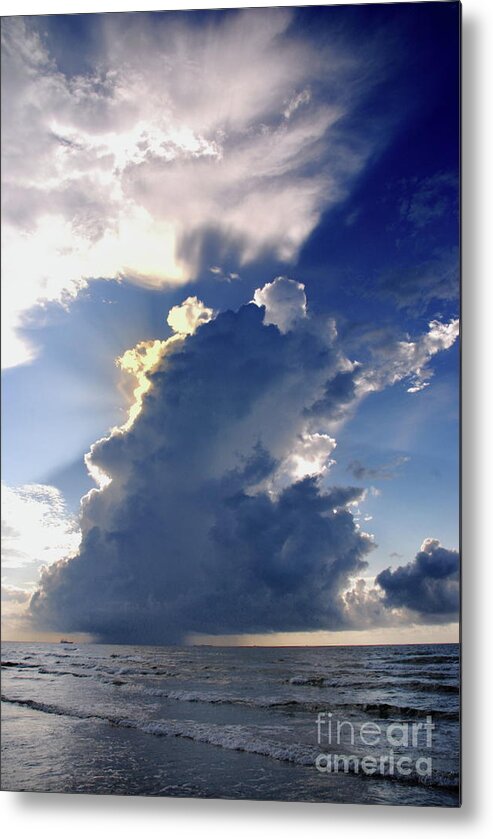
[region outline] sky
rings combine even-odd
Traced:
[[[453,2],[352,6],[2,18],[2,357],[3,421],[2,608],[4,638],[85,638],[110,643],[406,643],[457,640],[459,597],[458,511],[459,298],[459,5]]]

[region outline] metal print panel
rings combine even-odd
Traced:
[[[2,18],[3,382],[2,788],[6,790],[459,807],[459,360],[459,81],[460,5],[453,1],[290,8],[14,17]]]

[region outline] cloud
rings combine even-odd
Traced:
[[[427,177],[404,179],[397,183],[388,193],[389,207],[393,220],[390,228],[395,234],[393,258],[372,285],[371,294],[395,305],[397,309],[416,317],[445,303],[458,305],[460,288],[459,211],[459,184],[457,174],[451,171],[439,171]]]
[[[26,604],[29,600],[31,596],[30,592],[24,589],[13,587],[15,586],[2,585],[1,590],[1,600],[6,603],[21,604]]]
[[[459,336],[459,319],[453,319],[448,322],[433,320],[429,322],[427,332],[413,339],[408,335],[404,339],[396,337],[393,330],[371,330],[365,335],[360,336],[359,341],[365,344],[369,355],[369,361],[360,367],[360,372],[355,378],[357,391],[360,395],[393,385],[404,380],[408,385],[407,389],[409,393],[415,393],[428,386],[433,373],[428,364],[436,354],[450,348]]]
[[[402,627],[410,624],[427,626],[448,623],[457,620],[459,613],[459,567],[460,559],[457,551],[444,548],[437,539],[426,538],[413,561],[404,566],[399,566],[394,570],[389,568],[379,573],[374,580],[360,578],[353,580],[350,586],[342,595],[345,624],[356,629],[382,627]],[[394,551],[390,556],[397,559],[403,557]]]
[[[181,639],[190,633],[260,632],[340,628],[354,622],[343,594],[366,566],[366,557],[375,545],[371,536],[363,532],[354,518],[366,489],[329,485],[331,458],[337,442],[329,432],[341,404],[346,412],[349,398],[364,398],[339,377],[360,375],[361,365],[350,362],[340,349],[334,323],[309,312],[302,285],[279,277],[258,292],[257,300],[266,300],[270,308],[253,303],[200,320],[195,331],[137,345],[119,361],[137,385],[128,422],[94,444],[85,461],[100,484],[83,499],[81,519],[82,541],[77,556],[53,564],[43,572],[40,587],[31,600],[31,615],[38,629],[92,633],[104,641],[160,642]],[[206,306],[195,300],[191,308],[202,314]],[[275,314],[282,328],[269,322]]]
[[[1,619],[2,639],[7,640],[10,634],[19,637],[29,624],[28,617],[28,609],[29,601],[32,595],[32,589],[28,590],[9,584],[2,583],[1,590]]]
[[[387,480],[395,477],[395,469],[409,461],[409,457],[405,456],[400,456],[393,459],[390,463],[375,467],[364,466],[359,460],[354,460],[349,463],[347,469],[357,480]]]
[[[133,376],[145,372],[151,386],[139,398],[141,403],[131,425],[115,431],[92,447],[87,463],[109,478],[102,490],[94,490],[84,499],[81,523],[83,538],[78,556],[47,568],[30,608],[40,627],[93,632],[102,639],[174,640],[189,632],[265,631],[338,625],[341,619],[338,593],[350,576],[363,570],[373,540],[359,530],[348,507],[362,495],[360,488],[323,488],[320,480],[335,442],[329,435],[310,426],[304,412],[343,361],[333,344],[334,331],[320,330],[317,320],[298,319],[297,328],[285,333],[265,322],[265,308],[252,304],[218,315],[169,349],[166,341],[158,349],[162,360],[148,362],[147,348],[138,348]]]
[[[29,630],[29,601],[39,582],[40,570],[63,558],[73,556],[77,551],[81,537],[76,519],[70,515],[60,492],[53,486],[35,484],[12,487],[2,484],[2,635],[7,638],[11,633],[17,637]]]
[[[363,578],[357,578],[342,596],[344,604],[344,614],[346,625],[357,630],[399,625],[407,620],[397,611],[385,607],[380,590]]]
[[[310,407],[305,410],[306,415],[314,419],[324,417],[332,423],[337,423],[347,417],[350,411],[357,402],[358,398],[355,375],[359,365],[346,360],[342,370],[337,371],[334,376],[328,379],[320,396]]]
[[[410,266],[401,266],[385,274],[378,280],[377,287],[380,294],[384,297],[391,300],[400,309],[406,310],[415,315],[423,314],[431,302],[438,303],[442,301],[457,301],[459,293],[459,280],[460,260],[458,247],[434,248],[431,256]]]
[[[283,333],[291,330],[298,320],[306,317],[306,296],[303,284],[285,277],[278,277],[271,283],[267,283],[263,288],[255,290],[253,301],[256,305],[265,307],[265,314],[264,323],[269,324],[275,324]]]
[[[389,568],[381,572],[376,578],[376,583],[384,592],[383,605],[388,608],[404,608],[415,611],[428,619],[432,616],[439,621],[446,621],[459,614],[459,553],[455,550],[450,550],[442,546],[437,539],[426,538],[414,560],[404,566],[399,566],[394,572]]]
[[[361,136],[346,121],[370,84],[363,54],[356,60],[334,43],[322,51],[292,28],[293,13],[286,9],[230,11],[197,28],[187,16],[109,15],[98,22],[104,50],[86,56],[86,69],[77,74],[66,73],[50,52],[42,30],[52,25],[48,18],[12,18],[3,20],[2,120],[4,365],[11,366],[31,360],[37,351],[19,333],[29,308],[38,302],[57,301],[66,304],[93,278],[121,278],[153,288],[192,281],[201,268],[202,252],[208,236],[216,236],[218,258],[233,251],[238,268],[267,253],[292,262],[326,208],[341,200],[373,148],[375,137]],[[228,79],[228,96],[222,89]]]
[[[134,347],[128,350],[120,357],[116,359],[116,363],[122,370],[131,375],[132,379],[132,386],[128,393],[129,409],[127,421],[121,426],[121,430],[129,430],[142,408],[144,396],[152,386],[149,374],[161,364],[165,355],[181,346],[183,336],[178,333],[166,340],[152,340],[140,342]],[[100,487],[106,484],[109,479],[92,461],[89,453],[85,459],[89,473]]]
[[[453,172],[441,171],[421,179],[413,179],[402,184],[403,194],[399,208],[401,219],[418,234],[435,222],[445,218],[449,219],[454,217],[458,219],[458,206],[459,186],[457,177]]]
[[[129,430],[142,408],[143,398],[151,387],[150,374],[162,364],[164,357],[181,347],[185,336],[193,334],[200,325],[209,321],[214,315],[214,310],[205,306],[196,296],[186,298],[182,303],[171,308],[168,314],[167,323],[176,334],[165,340],[152,340],[140,342],[134,347],[128,350],[120,357],[116,359],[116,365],[132,376],[133,382],[131,390],[127,388],[130,404],[127,421],[121,426],[121,430]],[[86,457],[86,464],[91,475],[100,488],[109,481],[109,477],[93,463],[90,454]]]
[[[324,387],[313,404],[305,408],[305,415],[311,422],[324,421],[328,430],[334,433],[354,412],[357,406],[368,394],[380,391],[402,382],[406,385],[408,393],[415,393],[429,386],[433,373],[430,363],[435,355],[452,347],[459,334],[459,319],[453,319],[448,322],[433,320],[428,325],[428,331],[418,336],[403,335],[394,327],[377,328],[356,324],[343,335],[338,343],[340,353],[338,369],[326,381]],[[320,324],[320,328],[332,332],[334,342],[338,336],[334,321],[330,320]]]
[[[167,318],[167,322],[174,332],[181,334],[193,334],[200,325],[208,321],[213,317],[214,313],[213,309],[208,308],[195,296],[186,298],[182,304],[172,307]]]
[[[292,448],[291,452],[286,459],[285,464],[286,472],[291,478],[300,479],[307,476],[323,475],[335,461],[329,459],[336,446],[336,441],[329,435],[315,432],[305,433],[299,435]]]
[[[297,109],[303,105],[310,103],[311,95],[310,91],[307,87],[299,93],[292,97],[289,101],[283,113],[286,119],[290,119]]]

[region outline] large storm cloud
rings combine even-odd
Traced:
[[[139,345],[124,356],[121,364],[136,377],[135,404],[128,423],[93,445],[87,464],[101,485],[82,500],[82,540],[78,555],[46,568],[30,606],[36,625],[66,631],[86,631],[105,641],[161,642],[180,639],[192,632],[221,633],[342,628],[348,620],[343,593],[364,568],[374,541],[360,529],[351,511],[365,492],[361,487],[330,487],[327,473],[335,443],[332,434],[342,416],[367,390],[365,384],[371,371],[348,359],[339,349],[334,322],[309,314],[302,284],[280,277],[254,295],[263,305],[252,304],[216,315],[191,297],[185,302],[184,319],[175,306],[172,322],[186,322],[186,330],[165,341]],[[407,368],[402,360],[397,379],[413,375],[414,351]],[[427,358],[440,348],[432,344]],[[377,382],[387,382],[381,369]]]

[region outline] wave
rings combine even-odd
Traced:
[[[296,686],[307,686],[322,687],[327,686],[327,681],[324,676],[316,675],[312,675],[310,676],[296,676],[289,679],[289,684]]]
[[[84,719],[105,719],[103,716],[89,712],[85,713],[79,709],[62,708],[58,706],[30,699],[16,699],[8,697],[2,694],[1,701],[6,703],[28,708],[49,714],[53,714],[57,716],[66,716]]]
[[[169,720],[149,721],[116,717],[57,706],[28,699],[14,699],[2,695],[1,700],[7,703],[29,708],[45,713],[85,720],[93,719],[105,722],[114,727],[132,729],[154,736],[182,738],[234,751],[244,752],[298,765],[313,767],[321,748],[298,743],[284,743],[262,738],[250,728],[240,725],[221,725],[184,720]],[[380,775],[385,780],[426,785],[454,789],[458,787],[457,777],[452,773],[441,773],[433,778],[424,778],[417,774],[404,777],[385,774]],[[349,769],[351,774],[358,774],[354,766]]]
[[[411,706],[404,706],[387,703],[348,703],[337,705],[338,708],[361,712],[377,716],[382,719],[395,718],[423,718],[428,715],[438,718],[452,720],[458,720],[458,712],[448,710],[432,709],[424,709]]]
[[[447,664],[458,663],[458,657],[454,655],[437,655],[422,653],[422,654],[411,656],[404,656],[398,661],[392,663],[396,664],[398,663],[411,664]]]
[[[76,658],[78,657],[71,654],[58,652],[54,652],[42,653],[43,657],[47,658],[51,657],[52,659],[53,657],[59,659]]]
[[[435,682],[456,679],[458,678],[454,672],[440,670],[426,670],[425,677]],[[409,683],[417,684],[415,671],[410,671],[409,675],[406,673],[397,673],[394,677],[395,680],[401,680],[402,684]],[[387,674],[381,674],[387,676]],[[421,679],[419,683],[422,683]]]
[[[73,666],[76,670],[67,670],[53,669],[49,666],[45,666],[39,663],[27,663],[24,661],[17,661],[5,660],[0,663],[2,668],[34,669],[43,674],[59,676],[70,675],[76,678],[90,678],[89,674],[77,672],[79,670],[90,670],[95,673],[110,677],[126,675],[135,676],[145,676],[170,677],[180,675],[168,669],[159,668],[156,664],[149,669],[145,670],[132,667],[120,667],[113,669],[94,662],[74,661],[64,667]],[[58,664],[64,664],[59,658],[73,658],[70,656],[61,656],[53,663]],[[48,665],[53,664],[48,661]]]
[[[449,683],[455,677],[449,673],[442,676],[435,674],[431,674],[429,681],[421,680],[404,676],[398,676],[391,679],[383,680],[379,679],[374,684],[369,678],[364,682],[344,683],[334,684],[333,687],[351,689],[358,688],[373,689],[377,688],[383,691],[397,691],[405,693],[411,692],[441,694],[445,693],[452,694],[460,694],[460,686],[456,683]],[[445,683],[445,679],[450,681]]]
[[[156,688],[147,688],[142,689],[133,685],[125,685],[128,690],[137,691],[148,696],[182,702],[240,706],[254,708],[295,710],[316,713],[330,709],[334,711],[350,711],[354,713],[362,713],[372,716],[377,716],[382,719],[393,718],[423,718],[428,714],[438,718],[454,720],[458,719],[458,712],[438,709],[423,709],[413,706],[384,703],[340,703],[303,700],[290,697],[274,696],[242,697],[231,695],[198,691],[176,690],[164,690]]]
[[[64,676],[68,675],[77,678],[91,678],[90,674],[83,673],[79,673],[71,671],[63,670],[54,670],[42,667],[39,667],[39,672],[40,674],[60,676]]]
[[[165,690],[157,688],[142,688],[138,686],[126,684],[128,690],[137,691],[147,696],[172,700],[180,702],[201,703],[216,705],[236,705],[255,708],[285,708],[296,707],[311,710],[319,710],[322,706],[318,703],[312,703],[284,697],[244,697],[199,691],[175,690]]]
[[[359,675],[359,680],[353,680],[345,678],[340,673],[336,673],[338,678],[327,678],[321,675],[295,676],[283,682],[295,686],[302,686],[324,688],[349,688],[353,689],[360,688],[368,688],[369,680],[362,681]]]
[[[440,684],[440,676],[433,675],[433,681],[420,681],[411,678],[407,679],[403,676],[393,680],[388,680],[382,685],[385,689],[394,688],[421,692],[446,693],[459,693],[459,686],[455,684]],[[328,679],[323,676],[316,675],[302,676],[296,676],[289,679],[288,683],[293,686],[301,686],[325,688],[350,689],[352,690],[362,688],[367,689],[372,686],[372,680],[369,673],[369,677],[364,681],[355,681],[340,679]],[[443,674],[443,679],[448,679],[452,678],[450,674]]]
[[[171,671],[168,669],[161,669],[154,665],[144,671],[142,668],[138,669],[130,667],[124,667],[114,671],[107,671],[105,672],[121,675],[151,676],[170,677],[178,675],[175,671]]]
[[[0,665],[4,668],[31,669],[37,670],[39,674],[47,675],[62,676],[69,675],[78,678],[91,678],[88,674],[65,670],[52,669],[36,664],[28,664],[24,662],[6,661],[2,661]]]
[[[439,682],[405,682],[398,685],[399,689],[412,690],[420,692],[441,693],[460,694],[460,689],[459,685],[453,684],[443,684]]]

